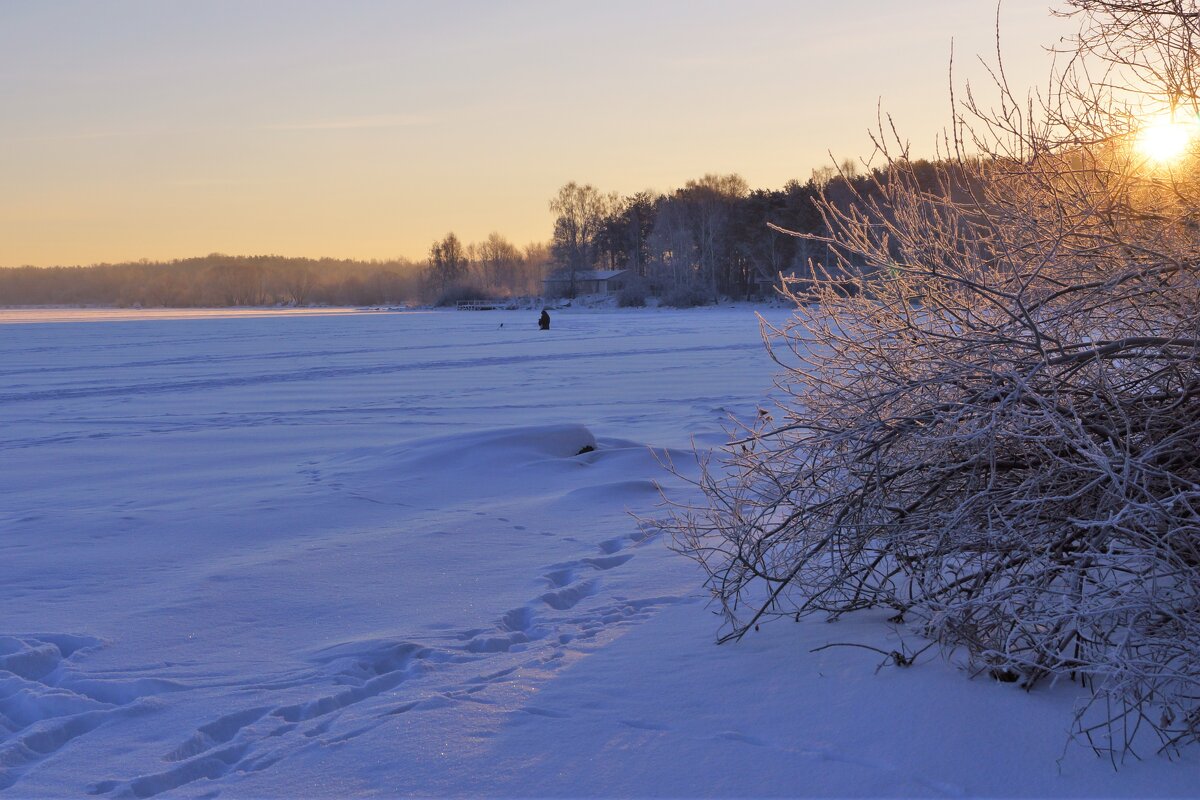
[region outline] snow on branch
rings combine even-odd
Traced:
[[[1081,682],[1092,694],[1077,712],[1077,733],[1113,756],[1132,754],[1146,732],[1168,751],[1200,736],[1200,252],[1197,147],[1168,167],[1152,164],[1130,142],[1129,107],[1081,82],[1076,63],[1040,116],[1008,98],[997,116],[968,102],[954,129],[953,156],[933,166],[889,153],[878,136],[884,166],[852,201],[826,194],[819,204],[836,263],[816,266],[785,289],[798,310],[785,327],[763,327],[768,350],[780,366],[778,408],[742,430],[700,477],[704,503],[675,507],[671,526],[678,546],[701,564],[726,623],[721,640],[737,640],[766,619],[885,608],[946,650],[964,652],[974,670],[1029,687],[1066,678]],[[1194,3],[1080,3],[1092,26],[1080,58],[1117,54],[1145,74],[1121,37],[1152,37],[1164,9],[1195,15]],[[1156,59],[1178,56],[1178,17]]]

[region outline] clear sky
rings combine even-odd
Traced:
[[[570,179],[622,193],[670,189],[707,172],[740,172],[752,187],[775,188],[837,158],[866,156],[878,101],[897,121],[918,155],[928,155],[949,117],[947,70],[952,38],[958,74],[978,80],[983,74],[972,57],[995,53],[993,0],[512,0],[179,0],[0,0],[0,266],[68,264],[183,257],[214,252],[367,258],[424,257],[431,242],[452,230],[468,242],[498,231],[519,245],[549,239],[552,223],[547,200]],[[1044,83],[1050,58],[1040,49],[1074,27],[1049,15],[1050,0],[1004,0],[1000,18],[1006,66],[1016,85]]]

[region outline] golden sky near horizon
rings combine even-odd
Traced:
[[[994,57],[995,4],[989,0],[815,0],[532,2],[368,2],[364,0],[106,0],[3,0],[0,4],[0,170],[6,189],[0,201],[0,267],[188,257],[213,252],[366,258],[425,257],[430,243],[450,230],[473,242],[496,230],[519,245],[549,239],[552,223],[547,200],[567,181],[589,182],[606,191],[668,190],[709,172],[740,172],[754,188],[777,188],[830,160],[868,155],[877,102],[894,117],[917,155],[932,155],[936,138],[949,119],[947,67],[953,38],[958,75],[983,83],[975,55]],[[1049,0],[1004,0],[1000,15],[1005,66],[1014,86],[1044,84],[1051,59],[1042,51],[1075,25],[1049,16]]]

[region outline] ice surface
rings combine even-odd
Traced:
[[[814,646],[850,639],[892,647],[899,632],[868,616],[838,623],[771,624],[739,645],[716,647],[696,569],[627,512],[654,516],[658,483],[682,497],[691,489],[662,470],[651,446],[686,465],[689,447],[719,444],[727,414],[752,415],[770,389],[774,367],[763,351],[752,311],[737,309],[558,312],[551,332],[539,332],[532,312],[134,315],[84,325],[80,311],[54,321],[7,312],[0,339],[0,787],[13,796],[220,797],[395,795],[1195,796],[1196,758],[1131,763],[1119,773],[1078,746],[1063,752],[1075,688],[1062,686],[1032,693],[966,676],[939,661],[878,672],[868,651]]]

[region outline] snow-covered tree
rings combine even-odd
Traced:
[[[997,68],[998,103],[988,110],[971,99],[959,106],[934,185],[881,130],[874,186],[851,203],[819,202],[838,263],[804,283],[804,307],[784,327],[764,329],[769,350],[781,366],[779,407],[763,411],[702,473],[703,504],[676,508],[672,524],[679,545],[702,564],[728,624],[723,639],[737,639],[765,619],[881,608],[982,672],[1029,687],[1057,679],[1078,679],[1092,692],[1077,716],[1077,731],[1098,749],[1125,755],[1151,730],[1167,750],[1200,737],[1200,198],[1195,36],[1200,13],[1195,0],[1071,0],[1082,31],[1052,93],[1038,103],[1014,96]]]

